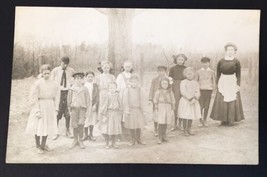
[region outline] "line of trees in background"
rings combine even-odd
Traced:
[[[43,64],[50,64],[54,68],[60,64],[60,58],[63,56],[69,56],[71,60],[70,66],[79,71],[86,71],[91,70],[96,71],[100,61],[107,60],[108,46],[103,44],[87,44],[83,42],[77,45],[55,45],[45,46],[37,45],[37,43],[32,43],[31,47],[25,47],[17,43],[14,44],[13,57],[13,66],[12,79],[21,79],[32,76],[37,76],[39,72],[39,67]],[[162,46],[148,43],[148,44],[137,45],[133,46],[132,57],[136,70],[141,73],[144,72],[155,72],[158,65],[165,65],[169,67],[173,66],[173,60],[172,56],[182,52],[188,57],[187,66],[192,66],[197,69],[201,67],[200,58],[206,56],[211,58],[211,68],[216,69],[216,64],[224,55],[223,51],[212,51],[208,53],[200,53],[192,50],[172,49],[167,49]],[[248,76],[247,81],[250,83],[256,83],[258,76],[258,68],[259,60],[257,52],[246,52],[238,51],[238,55],[237,57],[241,63],[242,69],[248,70]]]

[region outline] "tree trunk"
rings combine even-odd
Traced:
[[[125,9],[110,9],[108,14],[107,14],[109,25],[109,42],[108,59],[113,65],[115,75],[117,75],[120,71],[121,66],[122,66],[124,61],[127,60],[131,60],[132,58],[132,22],[133,16],[131,12],[130,13]]]

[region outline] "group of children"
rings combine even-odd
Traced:
[[[192,67],[185,67],[184,64],[187,59],[183,53],[174,57],[176,65],[169,69],[169,77],[167,77],[167,67],[163,66],[158,66],[158,76],[152,80],[149,97],[149,101],[153,104],[153,116],[155,136],[159,136],[158,145],[167,140],[166,137],[166,130],[167,126],[174,119],[174,124],[172,131],[178,130],[177,124],[179,119],[179,126],[181,130],[183,130],[185,136],[194,135],[194,134],[191,130],[193,120],[200,120],[199,126],[208,126],[206,121],[212,92],[215,88],[215,72],[209,67],[210,63],[210,59],[206,57],[201,58],[202,68],[196,72]]]
[[[146,144],[141,137],[141,131],[144,127],[146,121],[144,111],[143,93],[139,83],[139,77],[133,73],[133,66],[130,61],[126,61],[123,66],[123,70],[116,79],[114,75],[110,74],[111,63],[107,61],[101,62],[100,74],[96,76],[94,72],[90,71],[85,73],[81,72],[76,72],[72,73],[73,81],[68,91],[67,98],[67,104],[70,114],[71,125],[73,129],[73,142],[70,147],[71,149],[78,145],[82,149],[86,148],[82,141],[89,140],[96,141],[93,135],[94,126],[97,125],[105,139],[105,148],[119,148],[116,142],[120,140],[120,135],[128,132],[130,136],[130,141],[129,145],[132,146],[137,143],[142,145]],[[185,137],[194,134],[191,130],[193,120],[200,119],[201,126],[207,126],[206,120],[212,91],[215,87],[215,82],[214,71],[209,67],[210,59],[206,57],[201,59],[202,64],[202,68],[196,72],[192,67],[185,67],[186,56],[182,54],[176,56],[175,66],[171,68],[168,75],[167,67],[163,66],[158,66],[158,76],[152,80],[149,96],[149,100],[153,107],[153,117],[155,132],[155,136],[158,136],[158,144],[168,141],[166,134],[167,126],[174,120],[174,131],[178,128],[177,123],[179,119],[179,126],[184,132]],[[48,64],[41,67],[41,73],[42,77],[35,83],[30,94],[32,108],[26,131],[35,135],[36,145],[39,154],[51,150],[46,144],[47,135],[50,134],[54,135],[58,133],[56,113],[60,111],[59,100],[59,87],[50,78],[51,69]],[[42,137],[42,141],[40,144],[40,137]]]

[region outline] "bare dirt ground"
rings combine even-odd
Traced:
[[[181,131],[172,132],[168,131],[169,142],[158,145],[157,139],[153,134],[153,124],[151,120],[151,107],[147,106],[148,118],[148,123],[143,132],[143,138],[148,145],[137,145],[133,147],[128,147],[128,142],[119,142],[120,149],[105,149],[103,139],[98,130],[95,128],[95,135],[97,139],[95,142],[89,141],[85,141],[86,149],[82,150],[78,147],[69,151],[68,147],[73,141],[64,137],[64,131],[65,119],[60,120],[60,131],[62,135],[58,140],[54,141],[49,137],[47,143],[54,150],[41,155],[36,153],[34,137],[25,134],[26,125],[30,109],[27,102],[29,89],[35,80],[34,78],[29,78],[22,80],[12,80],[12,87],[9,123],[6,162],[9,163],[165,163],[194,164],[258,164],[258,86],[248,85],[245,80],[247,74],[243,71],[241,94],[245,116],[245,120],[231,127],[220,127],[218,122],[208,119],[209,127],[202,128],[198,127],[198,121],[193,122],[193,129],[196,133],[196,136],[184,137]],[[144,83],[149,83],[155,75],[155,73],[145,74]],[[145,88],[147,95],[149,85]]]

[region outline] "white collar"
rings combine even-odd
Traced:
[[[225,56],[225,60],[233,60],[235,57],[234,56],[232,57]]]

